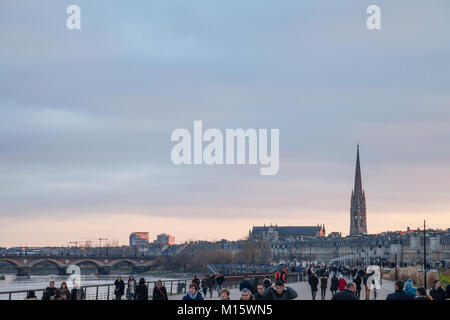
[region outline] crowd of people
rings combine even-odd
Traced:
[[[331,292],[332,300],[370,300],[372,289],[374,299],[377,298],[376,286],[371,286],[370,283],[375,284],[375,279],[371,278],[374,272],[368,272],[362,267],[311,266],[305,270],[297,269],[298,279],[305,278],[310,287],[312,300],[316,300],[320,286],[320,299],[325,301],[328,288]],[[243,279],[239,284],[240,300],[291,300],[297,298],[297,292],[286,284],[288,275],[288,269],[284,268],[275,272],[273,276],[262,279],[245,275]],[[168,300],[168,294],[162,280],[158,280],[153,287],[153,294],[149,296],[149,289],[143,277],[137,282],[133,275],[129,276],[126,283],[119,274],[114,283],[114,294],[115,300],[122,300],[124,296],[126,300]],[[216,295],[222,300],[230,300],[230,289],[225,287],[225,276],[220,273],[205,275],[200,279],[196,274],[181,300],[205,300],[209,294],[209,299]],[[450,284],[443,288],[438,280],[434,281],[432,288],[428,291],[422,287],[415,288],[411,279],[405,282],[395,281],[394,292],[387,295],[386,300],[443,300],[450,299]],[[55,282],[51,281],[48,287],[44,290],[42,300],[82,300],[86,298],[84,290],[78,288],[76,283],[70,291],[66,283],[62,282],[59,288],[55,288]],[[35,292],[30,289],[25,300],[37,300]],[[362,292],[364,288],[364,298]]]

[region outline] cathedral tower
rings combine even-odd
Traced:
[[[365,193],[362,187],[362,183],[360,163],[359,150],[359,145],[358,143],[357,148],[356,166],[354,188],[352,192],[351,198],[350,219],[350,235],[359,234],[367,234],[366,206]]]

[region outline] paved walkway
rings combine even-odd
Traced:
[[[310,287],[307,281],[303,281],[301,282],[291,283],[287,285],[292,288],[297,292],[298,296],[295,300],[312,300],[311,292]],[[377,300],[385,300],[387,295],[388,294],[394,292],[394,283],[395,282],[383,279],[382,282],[382,288],[377,291]],[[230,292],[230,300],[240,300],[240,292],[238,288],[233,288]],[[206,296],[206,300],[220,300],[217,296],[217,292],[214,293],[212,298],[209,297],[209,290]],[[174,295],[169,297],[170,300],[181,300],[184,295]],[[330,284],[329,282],[328,287],[326,294],[326,300],[330,300],[332,298],[331,293],[329,289]],[[364,285],[362,285],[361,300],[365,299]],[[320,301],[320,284],[319,286],[319,290],[316,295],[316,299]],[[372,289],[370,299],[373,300],[374,298],[373,291]]]

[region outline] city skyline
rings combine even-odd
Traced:
[[[366,25],[368,1],[353,3],[282,1],[269,1],[263,6],[256,0],[235,3],[194,1],[137,1],[132,5],[100,0],[94,2],[79,0],[83,18],[81,30],[67,30],[66,25],[68,0],[25,3],[5,0],[0,3],[0,151],[0,246],[59,245],[85,237],[107,237],[126,244],[130,232],[142,230],[155,234],[163,232],[175,235],[177,243],[192,239],[238,239],[246,235],[253,225],[325,225],[327,232],[349,233],[349,209],[354,178],[355,145],[359,139],[364,163],[363,178],[368,204],[367,233],[421,227],[425,218],[431,229],[450,227],[450,149],[448,145],[450,114],[450,47],[448,21],[450,2],[443,0],[412,5],[406,0],[382,3],[382,30],[368,30]],[[169,157],[173,146],[169,136],[176,128],[191,128],[194,120],[202,120],[206,128],[258,128],[279,129],[279,171],[274,176],[260,176],[258,167],[249,165],[217,166],[174,165]]]

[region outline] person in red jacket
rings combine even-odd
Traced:
[[[345,279],[341,276],[339,276],[338,285],[339,292],[340,291],[342,291],[346,289],[346,285],[347,283]]]

